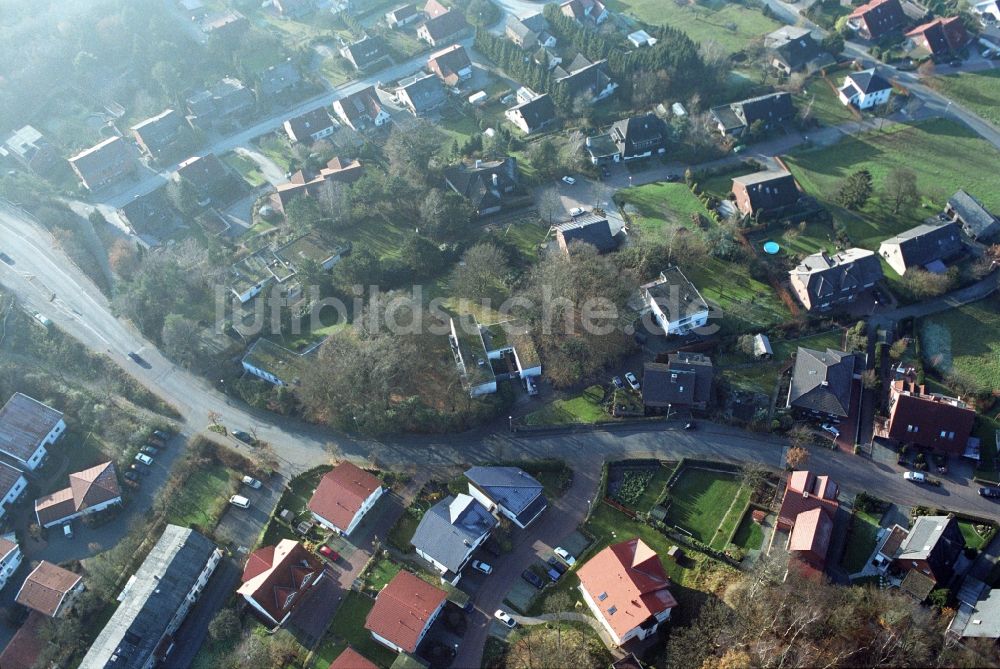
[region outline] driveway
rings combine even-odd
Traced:
[[[279,475],[275,475],[263,482],[260,489],[255,490],[242,484],[237,494],[247,497],[250,502],[250,508],[244,509],[229,505],[216,527],[215,533],[219,543],[230,543],[236,551],[244,556],[256,542],[281,496],[285,486],[285,479]]]
[[[207,636],[208,626],[218,611],[222,608],[239,584],[242,570],[236,562],[229,558],[224,558],[217,567],[198,601],[188,614],[175,636],[175,647],[167,663],[171,668],[184,669],[190,666]]]

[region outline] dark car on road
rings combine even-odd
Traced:
[[[983,497],[988,498],[996,499],[1000,499],[1000,487],[980,487],[978,490],[978,494]]]
[[[232,434],[234,438],[235,438],[249,445],[252,445],[256,442],[252,435],[247,432],[243,431],[234,431]]]
[[[538,589],[542,589],[545,585],[542,579],[534,572],[530,570],[526,570],[522,572],[521,577],[527,582],[533,586]]]
[[[0,261],[7,265],[12,266],[15,264],[12,258],[8,255],[6,253],[0,252]]]
[[[150,369],[151,365],[143,358],[137,353],[133,352],[129,352],[127,356],[137,364],[146,369]]]

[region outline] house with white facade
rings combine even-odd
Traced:
[[[506,517],[519,528],[524,529],[540,516],[547,507],[547,500],[543,492],[543,486],[536,479],[517,467],[487,467],[477,466],[466,470],[465,475],[469,482],[468,486],[469,494],[497,516]]]
[[[298,541],[283,539],[275,545],[264,546],[251,553],[244,568],[241,585],[237,591],[258,615],[274,627],[284,624],[308,591],[322,579],[325,573],[322,563]]]
[[[656,323],[668,336],[688,333],[707,324],[709,313],[709,306],[697,289],[686,277],[677,266],[673,266],[661,272],[658,279],[641,287],[648,307]]]
[[[22,471],[0,460],[0,519],[6,512],[7,507],[13,504],[21,497],[27,486],[27,480]]]
[[[10,532],[0,538],[0,591],[6,586],[11,576],[16,572],[22,561],[23,555],[18,544],[14,533]]]
[[[349,535],[358,525],[365,515],[385,492],[384,488],[376,477],[351,463],[344,460],[323,476],[307,505],[314,519],[322,525],[342,535]]]
[[[29,471],[35,470],[46,458],[48,446],[54,444],[65,431],[66,427],[62,413],[22,393],[16,392],[0,410],[0,452],[12,458],[23,465]]]
[[[475,551],[490,535],[499,522],[481,502],[466,493],[445,498],[430,508],[420,521],[411,541],[418,555],[429,563],[441,576],[442,580],[454,585],[460,580],[462,569],[466,566]]]
[[[838,90],[838,97],[844,106],[853,106],[860,110],[870,109],[875,106],[887,103],[891,95],[892,85],[877,72],[876,67],[871,69],[851,73],[846,76],[842,85]]]
[[[365,627],[377,642],[398,653],[413,654],[443,609],[447,600],[447,593],[405,570],[401,570],[380,592],[366,618]]]
[[[69,475],[70,486],[39,498],[35,500],[35,513],[39,526],[47,528],[66,523],[83,516],[92,514],[122,503],[122,496],[114,463],[110,461]]]

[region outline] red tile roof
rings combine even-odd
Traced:
[[[373,607],[366,618],[365,628],[400,647],[404,652],[413,653],[424,630],[432,621],[432,617],[445,600],[447,596],[445,592],[414,575],[404,570],[399,572],[380,592]]]
[[[638,537],[630,540],[609,546],[585,563],[577,572],[582,586],[597,605],[605,620],[620,637],[649,618],[677,606],[677,602],[669,590],[670,581],[657,554]]]
[[[40,524],[44,526],[49,523],[102,503],[121,497],[121,492],[114,463],[110,461],[69,476],[70,487],[39,498],[35,502],[36,514]]]
[[[4,649],[0,656],[0,668],[5,669],[32,669],[45,644],[38,633],[44,618],[39,612],[32,611]]]
[[[827,476],[816,476],[811,472],[805,470],[792,472],[786,484],[786,489],[778,516],[778,525],[784,529],[789,529],[794,525],[799,514],[817,508],[824,508],[833,516],[839,506],[837,499],[839,492],[837,484]]]
[[[310,510],[342,530],[346,529],[367,498],[381,486],[379,480],[369,473],[348,462],[342,462],[323,477],[308,504]]]
[[[49,562],[43,560],[28,576],[16,596],[16,601],[27,607],[51,617],[58,613],[65,597],[81,580],[81,576]]]
[[[256,602],[276,623],[280,623],[301,599],[300,595],[319,579],[322,566],[317,558],[296,541],[285,538],[275,546],[265,547],[252,553],[244,570],[243,583],[237,591],[241,595]],[[297,595],[289,603],[288,599],[290,595]]]
[[[825,564],[831,536],[833,523],[832,517],[826,509],[818,507],[798,514],[790,537],[789,550],[808,554],[805,559],[813,562],[818,568],[822,568]]]
[[[379,669],[379,667],[349,646],[329,665],[328,669]]]

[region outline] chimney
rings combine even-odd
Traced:
[[[480,159],[476,159],[475,162],[475,168],[478,169],[482,166],[481,165],[482,161]]]
[[[499,175],[494,173],[492,176],[492,182],[494,187],[498,187],[499,183]]]
[[[804,490],[802,493],[803,498],[808,499],[810,495],[809,492]]]
[[[820,384],[824,387],[828,387],[829,385],[829,384],[828,380],[823,380]]]

